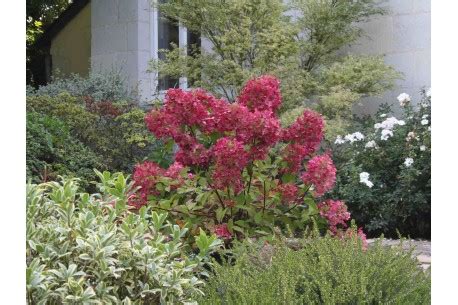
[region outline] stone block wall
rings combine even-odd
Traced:
[[[152,75],[147,72],[148,67],[148,63],[151,58],[151,43],[150,24],[151,6],[149,0],[92,0],[90,5],[92,10],[91,21],[92,26],[91,57],[91,67],[93,71],[99,72],[120,71],[121,75],[127,78],[129,85],[136,87],[144,104],[152,96]]]
[[[373,113],[379,104],[384,102],[397,103],[396,97],[401,93],[405,92],[409,94],[417,101],[420,96],[419,90],[423,87],[429,88],[431,84],[431,0],[389,0],[382,5],[390,7],[390,13],[361,25],[361,28],[367,33],[355,44],[344,51],[348,53],[374,55],[384,55],[386,63],[403,73],[403,79],[397,81],[395,88],[381,97],[365,98],[361,104],[355,107],[356,113]]]

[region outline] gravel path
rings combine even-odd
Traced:
[[[426,240],[405,240],[403,243],[403,248],[407,250],[414,246],[413,256],[417,258],[420,266],[425,270],[431,267],[431,242]],[[401,240],[385,239],[382,241],[382,245],[389,246],[394,246],[399,245],[400,241]],[[374,243],[377,239],[367,239],[369,246]]]

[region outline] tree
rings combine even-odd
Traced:
[[[43,61],[41,56],[42,51],[34,45],[39,36],[42,34],[44,28],[51,24],[68,6],[72,2],[69,0],[27,0],[26,5],[26,45],[27,55],[26,59],[27,73],[27,82],[30,83],[33,79],[33,70],[35,70],[34,66],[38,64],[37,61]]]
[[[351,117],[351,106],[362,97],[379,94],[393,86],[394,80],[400,76],[394,69],[384,64],[382,58],[365,56],[343,56],[338,53],[342,48],[356,41],[363,33],[357,24],[377,15],[385,14],[386,10],[378,5],[377,0],[291,0],[287,5],[280,0],[170,0],[164,3],[157,4],[161,13],[171,20],[179,22],[191,31],[198,32],[212,45],[209,49],[200,48],[200,52],[193,52],[191,56],[175,45],[171,50],[162,50],[165,60],[152,61],[152,67],[162,76],[179,77],[184,75],[193,86],[205,88],[214,94],[225,97],[231,102],[238,95],[243,83],[250,78],[264,74],[272,74],[281,80],[284,103],[280,110],[283,114],[283,122],[293,121],[296,114],[300,114],[305,106],[316,108],[325,115],[334,134],[347,125],[346,121]]]

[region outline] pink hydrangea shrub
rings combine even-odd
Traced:
[[[234,104],[215,97],[201,89],[190,90],[168,89],[162,108],[150,111],[145,118],[146,127],[159,139],[173,140],[178,147],[173,165],[166,169],[160,168],[157,164],[147,161],[136,166],[133,174],[134,186],[139,190],[129,201],[136,209],[148,203],[149,194],[160,201],[162,195],[166,206],[171,205],[170,195],[174,198],[170,210],[177,218],[188,214],[196,226],[201,226],[215,232],[220,238],[229,239],[257,232],[275,225],[284,218],[285,212],[296,220],[290,224],[304,228],[297,219],[307,219],[304,215],[307,204],[300,204],[322,196],[334,187],[336,176],[336,171],[329,153],[319,155],[317,152],[323,139],[325,122],[321,115],[308,109],[288,128],[281,127],[276,113],[282,102],[279,80],[272,76],[261,76],[247,82]],[[345,227],[350,216],[343,202],[336,200],[324,200],[318,206],[320,214],[311,216],[325,219],[331,232],[336,235]],[[171,184],[158,189],[158,181]]]

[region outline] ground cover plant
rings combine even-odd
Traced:
[[[262,236],[271,234],[276,225],[285,231],[302,232],[315,221],[323,231],[330,230],[331,234],[342,237],[346,236],[347,221],[351,218],[344,203],[338,200],[324,200],[322,196],[333,188],[336,171],[328,152],[317,154],[323,136],[324,120],[318,113],[307,109],[290,127],[281,128],[276,112],[281,105],[280,82],[270,75],[249,80],[234,104],[217,98],[200,89],[187,91],[179,89],[168,89],[163,106],[148,113],[145,119],[148,128],[157,138],[175,142],[178,148],[174,162],[169,168],[163,168],[149,161],[136,165],[133,175],[134,185],[139,188],[135,197],[130,198],[130,205],[139,208],[147,204],[155,210],[169,211],[177,223],[187,222],[192,232],[202,228],[215,233],[224,240],[240,239],[250,236]],[[359,235],[364,239],[364,233],[359,230]]]
[[[204,285],[203,278],[205,274],[204,264],[209,265],[208,254],[219,246],[221,242],[214,236],[207,235],[202,230],[194,236],[194,251],[185,241],[185,236],[189,233],[187,229],[168,222],[164,213],[157,213],[144,206],[137,214],[129,212],[126,205],[132,186],[121,173],[111,175],[109,172],[98,173],[101,181],[98,186],[101,192],[92,194],[81,193],[76,179],[69,179],[37,185],[27,184],[26,275],[27,304],[194,304]]]
[[[214,264],[214,273],[204,291],[205,296],[198,300],[199,304],[345,304],[431,304],[431,280],[429,271],[421,270],[409,252],[404,252],[401,247],[387,248],[378,243],[363,252],[361,242],[356,238],[356,231],[354,231],[353,238],[342,240],[330,236],[302,239],[300,248],[293,250],[283,242],[276,242],[272,244],[247,242],[232,249],[230,253],[237,253],[222,264]]]
[[[382,106],[373,118],[368,117],[355,124],[354,129],[348,135],[337,137],[332,145],[333,155],[338,170],[336,186],[333,195],[343,199],[349,207],[353,217],[360,224],[374,237],[383,232],[386,236],[397,237],[397,230],[403,235],[418,238],[430,238],[431,222],[431,91],[427,90],[420,101],[415,105],[408,94],[400,94],[398,98],[402,113],[397,119],[387,105]]]

